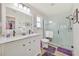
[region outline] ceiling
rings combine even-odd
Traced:
[[[70,11],[73,5],[70,3],[30,3],[30,5],[38,10],[44,14],[48,16],[59,14]]]

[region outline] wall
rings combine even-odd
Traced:
[[[2,35],[5,36],[6,29],[5,31],[6,27],[6,23],[5,25],[6,21],[6,17],[5,19],[6,15],[6,11],[5,4],[1,4],[1,15],[2,27]]]
[[[2,33],[2,26],[1,25],[2,25],[1,21],[2,23],[1,18],[1,3],[0,5],[0,37]]]
[[[73,24],[73,38],[74,50],[74,54],[75,56],[79,56],[79,24],[77,23],[75,24]],[[79,4],[77,3],[75,4],[74,5],[74,6],[73,10],[74,12],[77,7],[79,11]],[[73,12],[72,11],[72,13],[73,13]]]
[[[46,18],[46,15],[42,13],[35,8],[31,6],[31,5],[27,3],[26,6],[28,6],[31,10],[32,16],[33,20],[32,18],[33,22],[33,25],[35,32],[38,32],[43,34],[43,21],[45,16]],[[36,17],[39,16],[42,18],[41,23],[42,27],[39,29],[35,27],[36,25]]]

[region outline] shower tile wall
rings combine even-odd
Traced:
[[[68,19],[65,18],[70,14],[68,13],[64,13],[66,14],[56,15],[58,16],[53,16],[52,19],[49,18],[48,20],[47,17],[44,21],[44,30],[47,31],[45,30],[53,31],[54,35],[52,41],[52,43],[59,45],[62,47],[72,50],[71,46],[72,48],[72,42],[73,44],[72,39],[73,41],[72,36],[72,30],[68,29],[70,28],[70,24]],[[48,22],[51,20],[51,21],[53,22],[49,24]],[[58,33],[59,30],[59,35]]]

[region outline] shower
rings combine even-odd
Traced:
[[[56,16],[50,19],[49,17],[49,19],[45,19],[43,22],[43,25],[44,29],[43,27],[44,34],[43,35],[45,39],[45,31],[52,31],[53,32],[53,36],[51,37],[53,37],[51,41],[51,44],[65,48],[70,49],[68,50],[72,50],[73,43],[72,40],[73,42],[72,37],[72,19],[71,21],[72,17],[72,16],[65,17],[70,14],[67,14],[69,13],[66,14],[62,15],[64,14]],[[54,26],[54,24],[55,24],[55,25]]]

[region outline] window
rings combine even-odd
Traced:
[[[41,24],[39,23],[37,23],[37,27],[40,28],[41,26]]]
[[[36,26],[37,25],[38,28],[42,27],[41,26],[41,19],[38,15],[36,20],[37,20]]]

